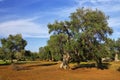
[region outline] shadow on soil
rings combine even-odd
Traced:
[[[33,67],[46,66],[50,66],[58,64],[59,63],[41,63],[43,64],[38,64],[27,66],[28,67]]]
[[[10,65],[11,69],[16,71],[25,70],[31,70],[31,68],[24,66],[22,66],[14,63]]]
[[[32,64],[28,66],[23,66],[16,64],[11,65],[12,69],[17,71],[26,70],[30,70],[34,67],[45,66],[50,66],[58,64],[56,63],[43,63],[41,64],[33,64],[32,66]]]
[[[55,63],[56,62],[52,63],[38,63],[38,62],[35,64],[31,64],[27,66],[22,66],[22,64],[26,64],[28,62],[18,62],[14,63],[10,64],[12,63],[4,63],[0,64],[0,66],[8,66],[9,65],[11,69],[16,71],[27,70],[31,70],[33,66],[34,67],[45,66],[50,66],[58,64],[57,62]]]
[[[95,63],[91,63],[87,64],[81,64],[77,66],[75,66],[71,69],[74,70],[80,68],[97,68],[96,65]],[[110,65],[109,63],[103,63],[102,67],[100,68],[97,69],[105,70],[103,69],[108,69]]]
[[[116,70],[120,72],[120,67]]]

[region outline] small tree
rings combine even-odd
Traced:
[[[7,54],[7,57],[8,55],[10,60],[11,58],[11,63],[13,63],[13,59],[15,58],[15,54],[18,52],[21,52],[23,49],[24,51],[24,49],[27,44],[26,40],[23,39],[21,34],[16,34],[18,35],[10,35],[8,36],[10,37],[1,39],[1,41],[2,47]]]
[[[52,60],[51,50],[50,52],[49,46],[44,46],[46,47],[41,47],[39,50],[39,58],[42,60]]]

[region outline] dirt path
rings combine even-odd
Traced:
[[[81,68],[74,70],[62,70],[58,68],[59,64],[50,65],[42,64],[23,64],[25,65],[20,65],[26,68],[23,70],[16,71],[11,69],[11,66],[0,66],[0,80],[120,80],[120,72],[109,70],[99,70],[95,68]]]

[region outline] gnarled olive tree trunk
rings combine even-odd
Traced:
[[[103,67],[102,59],[100,58],[99,57],[96,61],[96,67],[102,69]]]
[[[70,67],[69,66],[69,62],[70,58],[69,54],[64,54],[63,56],[63,60],[61,64],[60,63],[60,68],[63,69],[69,69]]]
[[[97,56],[95,56],[96,65],[95,66],[100,69],[104,69],[103,68],[102,58]]]

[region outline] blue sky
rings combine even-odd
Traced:
[[[96,9],[96,8],[103,11],[106,15],[110,16],[110,19],[108,21],[109,26],[115,31],[111,37],[111,38],[116,39],[120,37],[120,0],[0,0],[0,38],[6,37],[10,34],[19,34],[19,33],[23,35],[23,38],[27,40],[28,44],[26,47],[27,50],[30,50],[34,52],[39,50],[39,47],[44,46],[46,45],[50,35],[48,33],[47,23],[52,23],[56,20],[60,20],[59,21],[63,20],[67,20],[70,14],[70,13],[74,12],[77,8],[81,8],[82,7]]]

